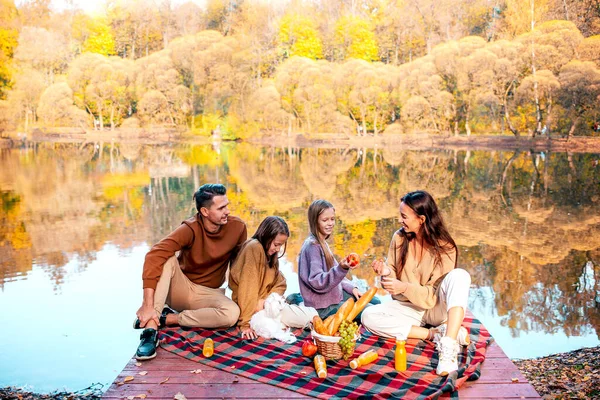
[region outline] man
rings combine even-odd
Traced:
[[[224,283],[228,266],[235,258],[241,246],[247,238],[247,229],[243,221],[236,217],[230,215],[225,187],[220,184],[205,184],[200,187],[194,196],[198,213],[193,217],[183,222],[180,226],[159,242],[146,254],[143,270],[143,302],[137,313],[137,318],[134,324],[135,329],[145,328],[140,337],[141,341],[136,353],[137,360],[147,360],[155,357],[158,340],[158,329],[168,325],[176,325],[188,327],[219,328],[231,327],[236,324],[240,313],[239,308],[232,300],[225,296],[225,290],[219,287]],[[171,308],[165,307],[166,302]]]

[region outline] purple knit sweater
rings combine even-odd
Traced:
[[[342,268],[336,260],[334,260],[334,266],[328,270],[324,254],[319,244],[310,235],[305,241],[300,252],[298,263],[298,271],[300,292],[304,300],[305,306],[311,307],[319,309],[327,307],[333,304],[339,304],[343,298],[342,289],[351,294],[354,287],[350,281],[345,278],[348,271]]]

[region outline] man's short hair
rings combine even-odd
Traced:
[[[213,203],[213,196],[222,196],[226,194],[226,187],[221,184],[204,184],[195,192],[193,197],[195,201],[198,213],[202,207],[209,208]]]

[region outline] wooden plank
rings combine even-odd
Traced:
[[[173,399],[177,393],[181,393],[188,399],[221,399],[226,398],[249,399],[266,399],[275,398],[280,399],[284,398],[289,399],[303,399],[310,398],[294,392],[267,384],[254,383],[248,384],[241,383],[235,384],[201,384],[197,385],[183,384],[170,384],[166,383],[161,385],[129,384],[124,385],[116,389],[111,388],[102,398],[117,398],[121,399],[131,396],[137,396],[143,394],[149,399]]]
[[[468,398],[480,399],[501,398],[503,399],[508,398],[541,398],[532,385],[527,382],[511,383],[496,383],[490,384],[475,382],[466,382],[458,391],[459,399]]]
[[[228,398],[251,399],[309,399],[310,397],[279,387],[262,383],[189,360],[159,348],[156,359],[138,363],[134,358],[128,362],[103,397],[109,399],[124,399],[129,396],[146,395],[148,399],[172,399],[179,391],[189,399],[221,399]],[[482,364],[481,377],[476,381],[464,383],[458,390],[458,397],[464,399],[540,399],[539,395],[497,343],[493,342],[486,350],[486,361]],[[128,376],[134,376],[134,381],[119,385]],[[442,398],[451,398],[450,394],[445,394]],[[190,373],[194,370],[201,370],[201,373]],[[142,371],[146,371],[146,375],[138,375]],[[167,377],[167,381],[161,384]]]

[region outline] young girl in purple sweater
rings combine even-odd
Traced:
[[[335,210],[332,204],[325,200],[316,200],[309,206],[308,213],[309,228],[311,233],[304,243],[300,252],[298,264],[299,287],[305,306],[315,308],[321,318],[325,318],[335,313],[341,305],[352,296],[356,299],[361,298],[362,294],[346,277],[349,270],[357,267],[351,267],[346,257],[338,263],[335,258],[326,241],[331,236],[335,223]],[[291,295],[293,304],[303,301],[296,295]],[[371,304],[380,304],[379,300],[375,297]],[[355,319],[360,322],[360,315]]]

